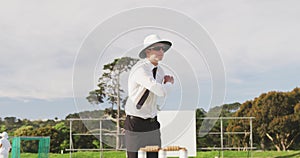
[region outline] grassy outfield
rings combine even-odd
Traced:
[[[258,152],[260,151],[253,151],[252,153],[240,151],[225,151],[224,153],[224,157],[233,158],[233,157],[237,158],[250,157],[257,158],[300,158],[300,151],[288,151],[284,152],[270,151]],[[98,158],[100,157],[100,153],[98,152],[78,152],[72,154],[72,158]],[[103,154],[104,158],[126,158],[125,153],[124,151],[111,151],[107,152],[103,152],[105,153]],[[221,152],[215,151],[210,151],[208,152],[198,152],[197,154],[197,158],[214,158],[218,156],[221,156]],[[68,154],[54,154],[50,153],[50,158],[68,158],[71,156]],[[37,154],[22,153],[21,156],[23,158],[36,158]]]

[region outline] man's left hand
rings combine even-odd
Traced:
[[[173,76],[167,75],[165,75],[164,78],[164,84],[166,84],[168,82],[172,83],[173,84],[174,84],[174,80]]]

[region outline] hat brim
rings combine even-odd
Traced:
[[[139,57],[143,59],[146,58],[146,54],[145,50],[153,45],[158,43],[162,43],[169,46],[165,52],[165,54],[172,45],[173,44],[169,41],[165,40],[160,40],[162,41],[158,41],[154,43],[149,44],[143,47],[144,48],[140,51],[139,56]]]

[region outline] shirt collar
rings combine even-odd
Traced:
[[[144,59],[146,64],[150,66],[149,67],[153,70],[156,66],[157,68],[160,66],[159,65],[155,66],[156,65],[154,65],[146,58]]]

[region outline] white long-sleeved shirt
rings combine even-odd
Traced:
[[[11,149],[11,145],[9,141],[8,142],[7,138],[2,138],[0,139],[0,143],[2,146],[0,149],[0,158],[8,158],[10,149]]]
[[[145,119],[150,118],[154,118],[157,114],[157,97],[165,97],[170,90],[172,85],[169,81],[165,84],[163,83],[165,74],[162,68],[158,64],[157,68],[156,79],[154,79],[152,71],[155,66],[147,59],[143,59],[134,65],[129,75],[128,84],[128,99],[126,103],[125,108],[126,115],[130,115],[140,117]],[[149,95],[141,108],[142,109],[137,109],[136,106],[138,102],[146,90],[147,88],[150,92]]]

